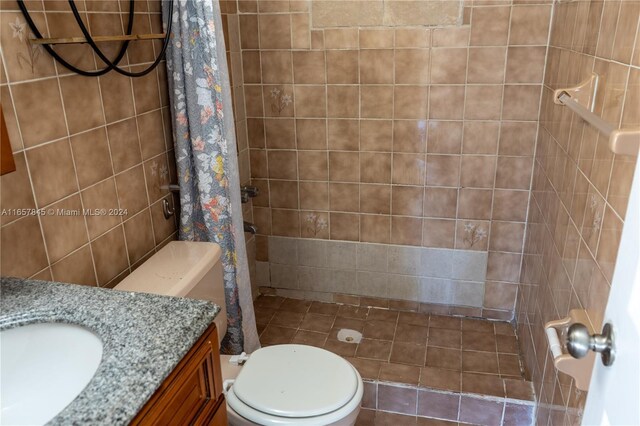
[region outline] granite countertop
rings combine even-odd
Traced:
[[[100,336],[103,343],[103,357],[95,376],[77,398],[55,417],[48,424],[126,424],[130,422],[164,380],[213,321],[220,308],[211,302],[59,283],[3,277],[0,281],[0,330],[41,322],[62,322],[82,325]]]

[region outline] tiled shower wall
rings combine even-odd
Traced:
[[[253,218],[260,231],[255,243],[258,262],[270,262],[270,236],[386,244],[405,248],[418,247],[486,252],[488,260],[482,305],[472,313],[491,317],[512,318],[519,278],[551,7],[550,1],[477,1],[465,3],[454,20],[445,13],[440,26],[422,26],[415,22],[385,20],[376,9],[363,7],[372,2],[342,2],[341,17],[317,19],[324,3],[319,1],[246,1],[238,3],[244,91],[252,182],[262,193],[253,203]],[[433,1],[411,2],[417,10]]]
[[[638,34],[640,1],[575,1],[556,4],[554,14],[546,72],[524,258],[517,308],[517,318],[520,344],[534,383],[538,401],[538,424],[579,424],[587,394],[575,388],[572,378],[555,371],[543,327],[545,322],[567,316],[570,309],[586,309],[593,329],[600,332],[618,250],[636,158],[614,155],[608,150],[608,140],[566,108],[552,103],[553,89],[575,85],[595,72],[601,76],[601,85],[596,102],[596,113],[616,126],[637,128],[640,124],[640,38]]]
[[[143,78],[130,78],[111,72],[101,77],[82,77],[57,64],[45,50],[29,45],[30,31],[14,1],[2,1],[0,15],[1,46],[0,87],[2,105],[18,170],[1,177],[1,253],[0,268],[2,275],[39,278],[88,285],[113,286],[161,246],[175,237],[175,218],[167,220],[163,216],[161,200],[166,198],[173,204],[172,196],[160,189],[175,174],[164,62]],[[42,34],[54,37],[81,36],[67,2],[48,1],[25,1]],[[128,2],[80,0],[76,2],[93,35],[123,34],[124,11],[128,11]],[[134,33],[161,32],[160,1],[136,1]],[[123,63],[138,71],[154,60],[159,45],[153,41],[131,43]],[[56,46],[64,58],[84,69],[103,68],[86,45]],[[74,212],[83,209],[126,209],[126,214],[86,216]],[[12,214],[11,209],[37,209],[44,209],[45,215],[34,215],[27,212]],[[108,56],[115,56],[114,49],[105,47]]]
[[[483,251],[459,250],[340,241],[330,241],[319,239],[302,239],[271,236],[269,240],[270,263],[258,262],[258,285],[278,288],[285,295],[328,301],[332,300],[332,294],[351,294],[360,296],[384,298],[433,304],[463,306],[474,308],[482,308],[487,265],[487,253]]]

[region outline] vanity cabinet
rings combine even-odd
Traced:
[[[226,404],[222,390],[222,379],[216,327],[212,324],[162,384],[143,408],[132,421],[131,425],[202,425],[227,426]]]

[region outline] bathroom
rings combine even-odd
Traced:
[[[1,0],[0,5],[0,76],[2,176],[0,180],[0,342],[37,325],[73,325],[68,347],[87,349],[77,361],[94,360],[65,400],[37,418],[21,418],[3,403],[0,424],[135,423],[281,424],[474,424],[493,425],[640,424],[640,337],[638,324],[640,178],[635,166],[640,142],[640,2],[605,0],[224,0],[216,1],[118,0]],[[244,386],[240,379],[265,360],[251,354],[269,354],[267,371],[291,367],[289,397],[276,401],[274,384]],[[199,388],[199,402],[167,402],[181,382]],[[31,352],[47,354],[61,329],[41,329]],[[29,357],[11,355],[8,342],[1,353],[33,372]],[[354,380],[343,382],[329,374],[334,368]],[[209,350],[198,369],[188,363]],[[577,353],[596,340],[598,352]],[[183,278],[197,287],[170,286]],[[613,324],[615,339],[607,337],[605,324]],[[20,387],[24,400],[39,397]],[[254,396],[262,402],[247,407]]]

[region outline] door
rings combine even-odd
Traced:
[[[640,164],[636,168],[614,274],[603,324],[610,323],[614,326],[616,355],[613,364],[607,368],[603,365],[598,354],[595,364],[582,420],[583,425],[640,425]]]

